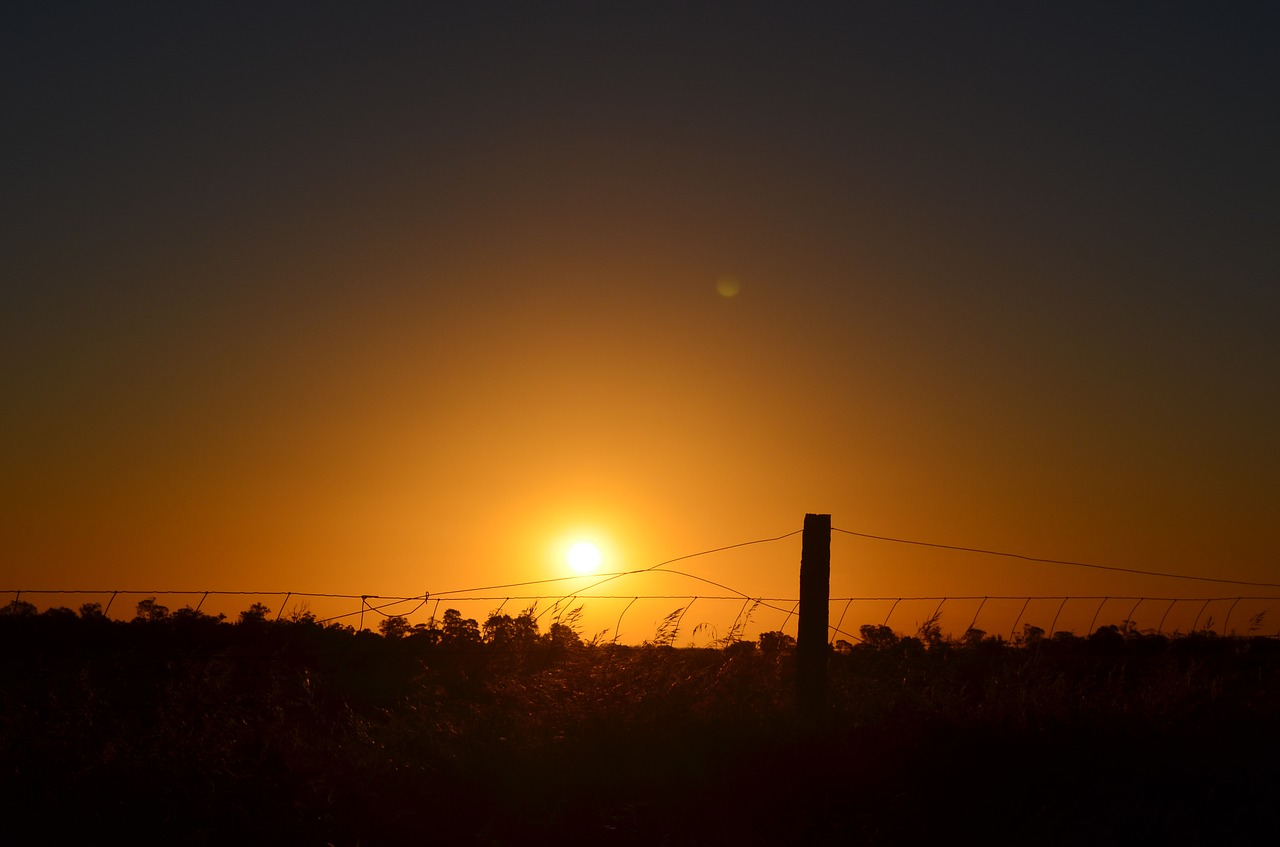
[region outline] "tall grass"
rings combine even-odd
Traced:
[[[1263,638],[1159,637],[1108,627],[1089,637],[951,640],[932,636],[927,622],[910,638],[869,624],[863,642],[830,654],[828,708],[819,726],[796,719],[793,641],[777,632],[747,643],[727,632],[721,649],[674,649],[686,608],[669,614],[646,647],[585,643],[572,628],[540,633],[534,609],[477,623],[447,614],[438,627],[386,628],[386,635],[251,614],[233,624],[206,616],[160,614],[153,608],[135,623],[52,614],[0,615],[0,811],[62,842],[125,826],[142,842],[424,843],[792,843],[811,837],[870,843],[915,843],[979,826],[991,834],[1036,831],[1039,842],[1094,840],[1211,833],[1268,823],[1280,744],[1280,642]]]

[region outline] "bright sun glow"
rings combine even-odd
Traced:
[[[567,560],[570,567],[575,573],[586,574],[594,573],[600,566],[602,559],[600,549],[594,544],[588,541],[580,541],[572,545],[567,552]]]

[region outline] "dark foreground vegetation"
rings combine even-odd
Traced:
[[[950,641],[928,623],[912,638],[865,625],[859,645],[840,643],[830,656],[829,705],[819,720],[800,720],[793,701],[794,643],[779,632],[713,649],[674,649],[672,629],[639,647],[583,643],[569,617],[543,633],[534,614],[492,615],[483,625],[450,611],[436,627],[387,618],[378,633],[319,623],[305,613],[278,621],[256,604],[235,622],[143,601],[133,622],[110,621],[94,606],[43,612],[19,601],[0,611],[0,809],[8,834],[25,832],[57,845],[122,833],[135,843],[440,844],[918,844],[948,840],[1035,845],[1252,843],[1280,832],[1280,641],[1195,634],[1169,638],[1108,626],[1085,638],[1028,629],[1017,644],[970,634]]]

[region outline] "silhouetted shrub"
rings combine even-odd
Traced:
[[[38,611],[37,607],[29,602],[18,599],[14,599],[6,605],[0,608],[0,616],[25,617],[31,617],[36,615]]]
[[[772,655],[784,652],[794,651],[796,644],[796,639],[789,635],[778,631],[762,632],[758,638],[759,648],[763,653]]]

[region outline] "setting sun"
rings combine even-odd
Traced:
[[[573,571],[580,574],[587,574],[594,573],[600,566],[602,559],[600,549],[594,544],[588,541],[580,541],[572,545],[568,550],[566,556],[568,564]]]

